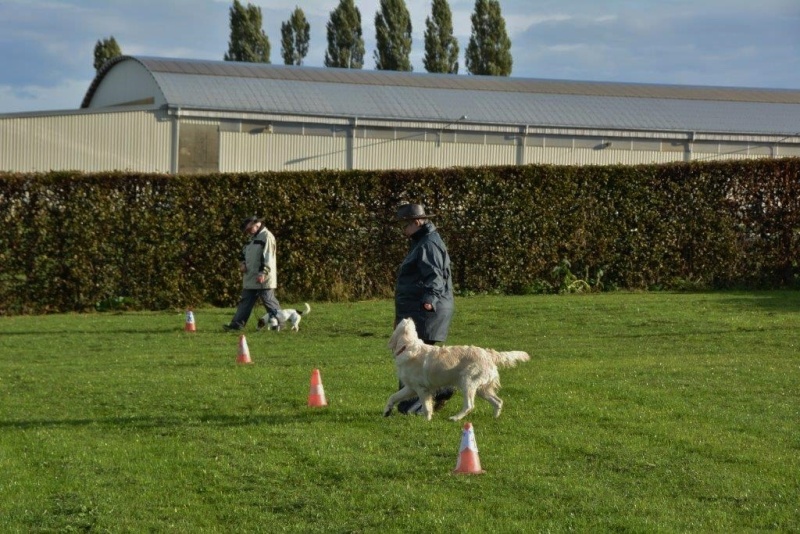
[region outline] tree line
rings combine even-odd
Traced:
[[[512,70],[511,42],[507,32],[499,0],[476,0],[471,18],[472,30],[464,58],[467,72],[474,75],[509,76]],[[379,8],[375,15],[376,48],[374,54],[375,70],[411,71],[412,24],[405,0],[380,0]],[[332,12],[326,25],[327,45],[323,62],[326,67],[356,69],[363,69],[365,52],[361,13],[353,0],[341,0]],[[224,61],[270,63],[271,47],[269,38],[263,29],[261,8],[235,0],[229,10],[230,22],[230,39]],[[460,47],[453,33],[452,14],[448,0],[432,0],[431,11],[425,21],[423,66],[428,73],[458,74]],[[309,49],[311,27],[302,9],[298,6],[281,25],[281,56],[285,65],[302,65]],[[94,66],[97,71],[109,60],[123,54],[116,40],[112,37],[96,41],[94,52]]]

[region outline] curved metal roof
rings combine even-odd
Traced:
[[[713,87],[574,81],[356,70],[199,60],[122,56],[108,62],[97,75],[80,106],[88,109],[101,84],[129,84],[128,80],[114,80],[115,68],[126,62],[136,62],[155,82],[161,93],[155,101],[164,101],[169,106],[189,109],[366,118],[372,119],[451,122],[467,114],[469,124],[503,124],[538,127],[708,132],[738,134],[794,135],[800,130],[800,90]],[[155,95],[142,95],[142,100]]]

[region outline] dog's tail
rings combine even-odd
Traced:
[[[311,309],[308,303],[305,303],[305,307],[304,311],[297,310],[299,311],[296,312],[300,315],[306,314],[310,313]]]
[[[527,352],[521,351],[506,351],[504,352],[492,351],[492,354],[495,364],[501,367],[513,367],[519,362],[524,362],[529,361],[530,358]]]

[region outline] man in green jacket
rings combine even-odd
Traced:
[[[260,300],[272,318],[280,309],[280,304],[274,295],[277,284],[276,253],[276,242],[273,235],[258,217],[254,216],[245,219],[242,223],[241,228],[242,232],[252,236],[250,241],[245,245],[240,256],[240,270],[243,276],[243,290],[234,316],[230,323],[222,326],[227,331],[235,331],[242,330],[248,321],[256,302]]]

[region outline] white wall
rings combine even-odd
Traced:
[[[143,172],[170,172],[170,143],[171,121],[158,120],[153,110],[110,113],[75,113],[47,116],[0,117],[0,170],[20,172],[46,172],[52,170],[80,170],[90,172],[116,170],[131,170]]]

